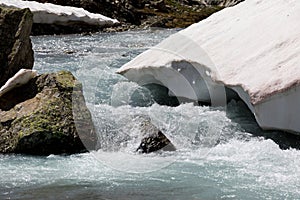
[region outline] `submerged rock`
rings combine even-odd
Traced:
[[[94,149],[96,145],[97,139],[91,117],[91,115],[85,104],[84,98],[82,94],[82,86],[74,77],[70,72],[61,71],[57,73],[38,75],[40,76],[34,78],[24,85],[13,89],[4,94],[0,99],[0,153],[20,153],[42,155],[69,153],[75,153]]]
[[[174,96],[207,102],[212,101],[212,105],[219,105],[226,102],[226,88],[230,88],[237,93],[246,104],[254,115],[261,128],[268,130],[277,129],[298,134],[300,133],[300,125],[299,121],[300,115],[300,48],[300,1],[296,0],[287,1],[283,0],[248,0],[231,8],[227,8],[196,24],[171,36],[152,49],[148,50],[120,68],[117,72],[124,75],[129,79],[144,85],[148,82],[162,84],[170,90]]]
[[[143,120],[141,124],[141,132],[143,136],[141,143],[137,149],[138,152],[145,153],[149,153],[154,152],[159,150],[168,151],[175,151],[176,149],[175,147],[170,141],[156,126],[152,124],[150,120]]]
[[[32,69],[34,60],[32,46],[30,38],[31,29],[33,21],[33,16],[29,9],[12,9],[0,7],[0,70],[0,86],[4,85],[8,79],[18,72],[21,68],[28,69]]]

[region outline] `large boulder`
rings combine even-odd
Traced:
[[[82,92],[82,86],[74,77],[70,72],[61,71],[57,73],[47,74],[40,75],[32,79],[26,84],[12,89],[4,94],[0,98],[0,153],[22,153],[39,155],[43,155],[68,153],[75,153],[94,149],[96,145],[97,139],[89,110],[87,109]]]
[[[33,21],[33,16],[29,9],[11,9],[0,7],[0,70],[0,87],[11,77],[15,74],[22,68],[28,69],[32,69],[34,60],[32,46],[30,38],[31,29]]]

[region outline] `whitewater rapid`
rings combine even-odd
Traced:
[[[144,31],[107,34],[97,34],[90,36],[75,35],[61,36],[48,36],[32,37],[35,54],[35,68],[39,73],[56,71],[64,69],[72,71],[83,84],[85,96],[100,138],[103,149],[95,152],[66,156],[51,155],[47,157],[37,157],[18,155],[0,155],[0,199],[16,199],[20,198],[35,199],[80,199],[89,197],[95,199],[234,199],[299,199],[300,175],[300,152],[290,147],[284,138],[277,137],[281,133],[261,131],[247,107],[241,101],[233,101],[225,108],[212,108],[205,106],[196,106],[191,103],[183,104],[176,107],[165,106],[157,104],[148,90],[128,81],[120,75],[115,74],[115,70],[138,54],[159,42],[163,39],[178,30],[144,30]],[[170,138],[177,148],[176,152],[141,155],[133,152],[139,143],[139,136],[135,128],[135,117],[140,115],[148,115],[159,128]],[[286,144],[285,151],[281,149],[278,144]],[[265,137],[273,135],[272,140]]]

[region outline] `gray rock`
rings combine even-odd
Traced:
[[[5,82],[22,68],[27,69],[32,69],[34,60],[32,46],[30,38],[31,29],[33,21],[32,18],[33,16],[29,9],[12,9],[4,8],[0,7],[0,70],[0,86],[4,85]]]
[[[4,94],[0,99],[0,153],[20,153],[40,155],[59,154],[65,153],[67,154],[80,152],[95,149],[97,139],[89,110],[87,109],[82,92],[82,86],[74,77],[70,72],[61,71],[61,72],[49,74],[44,74],[34,78],[25,85],[13,89]]]
[[[146,119],[142,121],[141,126],[141,132],[143,136],[143,138],[138,148],[137,149],[138,152],[145,153],[149,153],[154,152],[159,150],[168,151],[175,151],[176,149],[175,147],[170,141],[156,126],[151,123],[150,119]]]

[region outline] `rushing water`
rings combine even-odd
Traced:
[[[85,96],[100,138],[102,149],[96,152],[67,156],[61,156],[51,155],[47,157],[37,157],[18,155],[0,155],[0,199],[141,199],[300,199],[300,152],[291,148],[282,151],[274,141],[260,136],[267,135],[278,135],[278,133],[261,131],[256,124],[251,114],[241,102],[231,101],[226,109],[195,106],[187,103],[176,107],[161,106],[157,104],[148,90],[128,81],[115,73],[118,68],[146,49],[156,44],[177,30],[146,30],[144,31],[106,34],[97,34],[89,36],[74,35],[64,36],[44,36],[32,38],[35,52],[35,68],[40,73],[57,71],[62,69],[69,70],[83,83]],[[177,152],[154,153],[147,155],[136,154],[135,150],[140,139],[139,133],[136,128],[136,116],[145,115],[151,118],[153,123],[166,134],[177,148]]]

